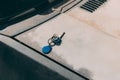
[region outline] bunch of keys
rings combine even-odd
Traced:
[[[62,32],[64,33],[60,36],[59,36],[56,34],[55,34],[49,39],[48,40],[48,45],[43,47],[42,50],[42,51],[44,54],[48,54],[52,51],[52,47],[57,46],[55,45],[60,46],[62,42],[62,38],[65,34],[65,32]]]

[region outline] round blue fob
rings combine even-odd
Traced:
[[[42,48],[42,52],[46,54],[49,54],[51,52],[52,48],[52,47],[48,45],[49,46],[45,46]]]

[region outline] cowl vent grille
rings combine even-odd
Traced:
[[[90,0],[88,1],[81,6],[79,7],[86,10],[90,12],[93,12],[98,8],[104,3],[108,0]]]

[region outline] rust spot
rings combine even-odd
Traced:
[[[115,32],[114,30],[114,34],[116,34],[116,36],[120,38],[120,30],[116,30]]]
[[[103,28],[93,22],[89,20],[85,19],[83,19],[83,18],[79,16],[80,17],[75,16],[71,13],[68,13],[68,15],[74,18],[87,24],[91,26],[101,30]]]
[[[102,27],[104,26],[101,26],[91,21],[84,18],[84,19],[81,17],[80,16],[78,17],[71,13],[68,13],[68,16],[70,16],[76,19],[89,25],[92,27],[93,27],[107,35],[117,39],[120,39],[120,32],[119,30],[117,33],[119,36],[119,37],[113,34],[108,33],[105,31],[104,30]]]

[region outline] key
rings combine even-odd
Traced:
[[[60,46],[62,42],[62,39],[65,34],[65,32],[63,32],[63,33],[59,38],[59,36],[55,34],[49,39],[48,40],[48,45],[43,47],[42,50],[42,51],[44,54],[48,54],[52,51],[52,47],[56,46],[54,45]]]
[[[61,40],[65,34],[65,32],[63,32],[63,33],[60,37]]]

